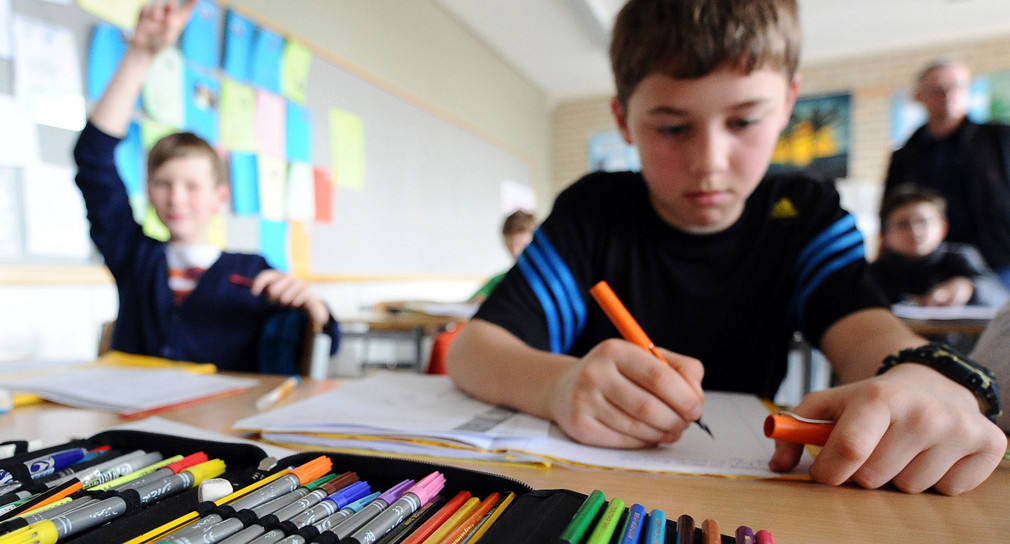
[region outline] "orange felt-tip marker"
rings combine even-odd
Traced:
[[[605,313],[618,330],[624,339],[650,352],[660,360],[669,365],[670,363],[666,360],[617,296],[605,281],[600,281],[590,289],[590,293],[599,304]],[[699,419],[694,422],[707,433],[714,438],[712,431]]]
[[[806,418],[789,412],[781,412],[767,416],[764,425],[764,434],[770,438],[790,442],[810,445],[823,446],[826,442],[835,425],[833,421]]]

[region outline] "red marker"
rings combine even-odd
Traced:
[[[233,284],[247,287],[251,288],[253,285],[253,280],[245,276],[235,273],[229,274],[229,281]]]
[[[764,424],[764,433],[767,437],[794,443],[823,446],[826,442],[835,425],[833,421],[804,418],[788,412],[781,412],[767,417]]]

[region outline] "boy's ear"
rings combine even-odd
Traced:
[[[618,98],[616,96],[611,99],[611,110],[618,128],[625,142],[629,144],[634,144],[631,140],[630,133],[627,126],[626,113]]]
[[[784,116],[782,128],[784,130],[790,120],[798,95],[801,81],[801,77],[799,74],[795,74],[790,82],[788,82],[787,95],[784,111]]]
[[[226,183],[222,184],[217,184],[215,191],[215,195],[217,198],[216,212],[221,212],[226,206],[227,208],[230,198],[230,189],[229,184]]]

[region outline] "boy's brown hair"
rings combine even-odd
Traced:
[[[886,231],[889,219],[895,211],[907,205],[924,203],[934,205],[942,218],[946,219],[947,201],[940,193],[932,189],[910,183],[906,183],[894,188],[883,200],[879,211],[880,225],[881,232]]]
[[[517,210],[508,216],[504,222],[502,230],[502,234],[506,236],[535,230],[536,223],[533,215],[523,210]]]
[[[610,49],[610,58],[620,104],[625,107],[630,96],[640,81],[654,72],[661,72],[675,78],[699,78],[723,66],[735,67],[747,73],[766,65],[782,69],[791,81],[799,62],[801,34],[796,0],[630,0],[618,14],[613,31]]]
[[[215,186],[227,185],[228,177],[224,164],[216,150],[205,140],[191,132],[178,132],[161,138],[147,154],[147,169],[148,177],[163,164],[171,159],[190,156],[205,156],[211,163],[212,173],[215,178]]]

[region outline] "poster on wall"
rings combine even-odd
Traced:
[[[799,171],[825,179],[846,178],[850,144],[851,100],[848,93],[799,98],[796,103],[792,115],[775,148],[769,172]]]
[[[589,161],[588,168],[589,172],[600,171],[639,171],[641,167],[638,151],[636,147],[625,142],[619,131],[615,130],[603,131],[595,133],[590,136],[588,153]]]

